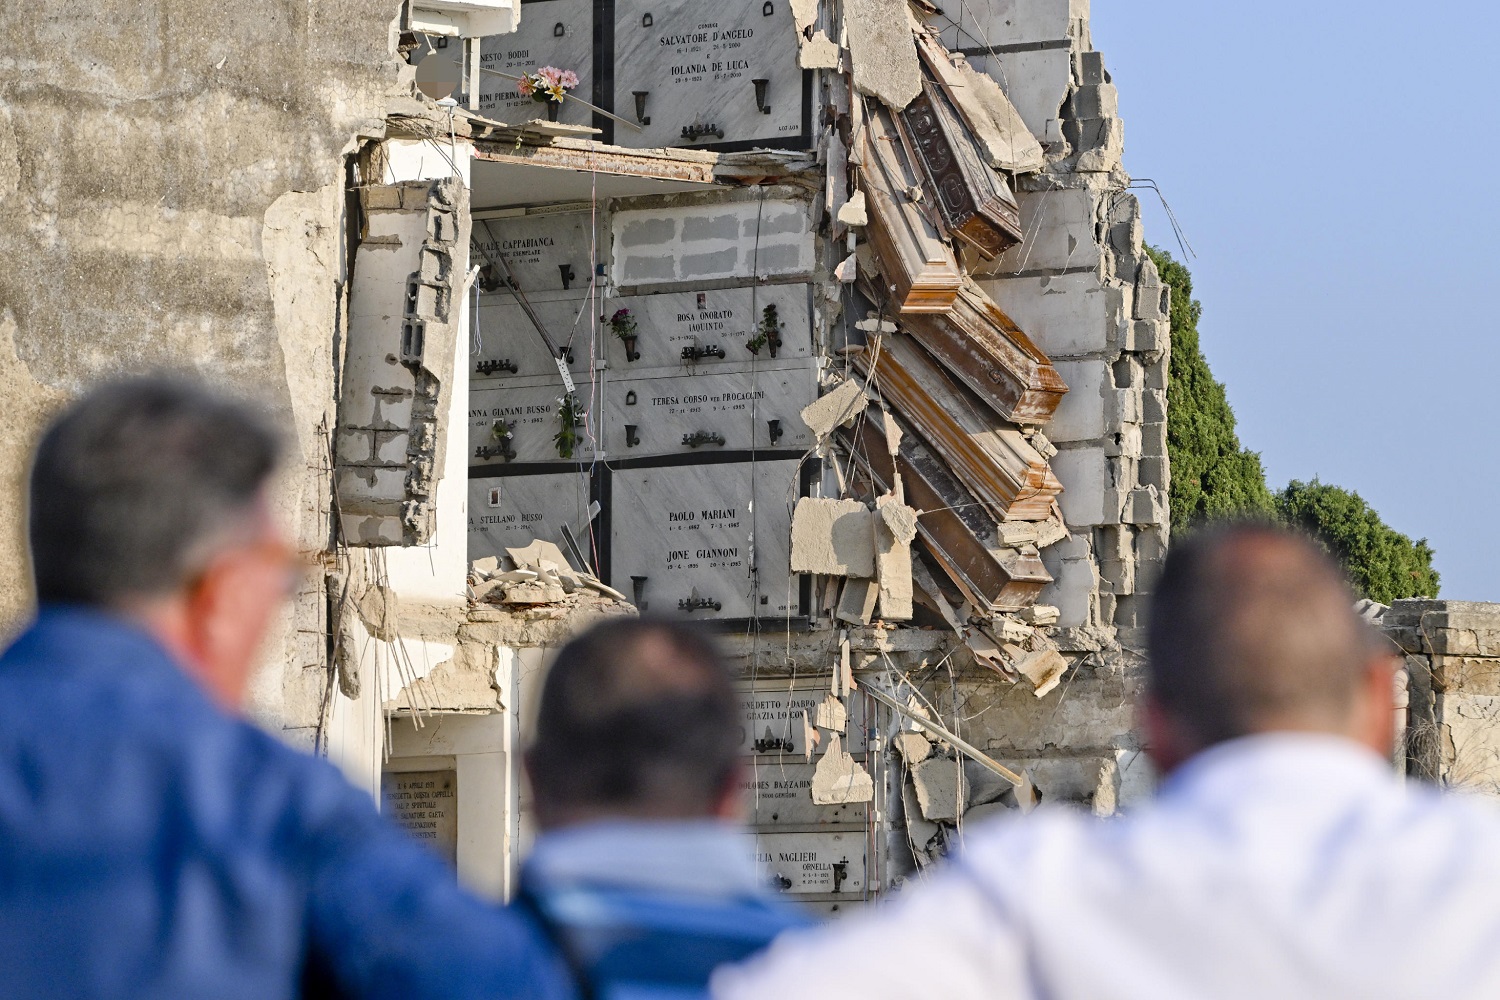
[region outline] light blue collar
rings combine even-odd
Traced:
[[[540,835],[524,866],[523,879],[541,891],[580,887],[604,887],[706,896],[758,895],[766,891],[753,859],[754,847],[749,831],[739,825],[716,820],[647,821],[617,819],[571,826]]]

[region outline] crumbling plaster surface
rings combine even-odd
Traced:
[[[1411,777],[1500,796],[1500,604],[1491,604],[1418,599],[1398,601],[1379,617],[1380,628],[1405,655],[1406,672],[1405,767]]]
[[[253,0],[231,6],[205,0],[108,0],[88,5],[41,0],[0,10],[0,32],[8,41],[0,61],[0,252],[8,264],[0,275],[0,306],[14,351],[0,344],[0,366],[12,418],[0,439],[0,508],[19,511],[18,487],[32,433],[43,412],[101,378],[158,367],[186,371],[261,400],[278,416],[294,445],[288,472],[275,494],[276,506],[310,555],[326,546],[325,445],[317,427],[332,410],[339,282],[344,278],[343,160],[361,135],[380,135],[387,112],[415,106],[393,49],[395,0],[341,0],[304,6]],[[288,715],[284,689],[301,667],[321,660],[321,587],[313,582],[272,641],[252,695],[257,713],[294,727],[316,722]],[[4,624],[13,626],[29,602],[18,567],[24,566],[18,533],[10,527],[1,542]]]
[[[16,322],[8,309],[0,313],[0,397],[5,399],[6,419],[0,422],[0,456],[21,456],[20,461],[5,461],[0,480],[0,516],[3,520],[3,533],[0,537],[0,624],[14,622],[24,614],[30,585],[29,564],[25,558],[24,480],[25,464],[24,456],[50,414],[61,402],[63,394],[40,383],[33,378],[26,364],[17,357],[15,348]]]

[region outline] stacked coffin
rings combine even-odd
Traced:
[[[887,405],[841,433],[849,451],[877,488],[897,492],[921,512],[917,532],[923,549],[948,582],[940,588],[983,614],[1014,613],[1032,607],[1050,579],[1037,546],[1065,535],[1056,501],[1063,488],[1047,463],[1053,450],[1039,432],[1068,390],[1052,363],[967,273],[969,261],[993,259],[1021,241],[1023,233],[1010,179],[995,159],[996,136],[1015,125],[993,109],[1008,103],[971,85],[967,67],[951,58],[933,36],[920,31],[915,42],[923,69],[921,88],[903,109],[870,98],[853,97],[859,137],[851,154],[868,210],[868,250],[858,255],[860,291],[879,308],[867,344],[847,351],[853,370]]]

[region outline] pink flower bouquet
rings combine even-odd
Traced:
[[[517,91],[522,96],[527,96],[538,102],[562,102],[568,91],[578,86],[579,78],[575,72],[550,66],[544,66],[534,72],[523,75],[517,83]]]

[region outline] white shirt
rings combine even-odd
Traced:
[[[884,905],[812,932],[784,935],[766,954],[742,967],[721,970],[713,983],[716,1000],[1047,998],[1053,1000],[1236,998],[1500,998],[1500,810],[1479,798],[1447,796],[1399,780],[1375,753],[1335,737],[1283,733],[1236,740],[1203,753],[1173,774],[1153,801],[1121,819],[1101,820],[1059,807],[974,829],[963,855]]]

